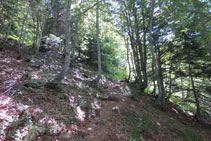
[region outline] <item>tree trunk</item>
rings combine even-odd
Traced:
[[[28,17],[27,13],[24,17],[22,26],[20,32],[19,40],[18,49],[19,57],[17,58],[21,58],[22,57],[21,46],[22,42],[22,38],[24,30],[25,25]],[[28,10],[27,11],[28,13]]]
[[[129,75],[127,80],[130,81],[131,75],[131,70],[130,57],[130,52],[128,40],[125,36],[124,38],[127,51],[127,59],[129,70]]]
[[[3,46],[3,50],[4,49],[4,45],[5,45],[8,39],[8,37],[11,31],[11,26],[13,25],[14,21],[14,17],[13,17],[11,22],[10,23],[9,28],[5,37],[4,42],[2,46]]]
[[[196,111],[195,117],[198,119],[200,115],[200,107],[199,103],[198,94],[196,92],[194,81],[192,74],[192,70],[190,62],[189,62],[188,66],[189,70],[189,75],[191,82],[192,87],[195,100],[196,108],[197,108]]]
[[[143,55],[144,57],[143,66],[142,70],[143,68],[143,72],[144,86],[147,87],[148,86],[148,82],[147,71],[147,52],[146,37],[147,31],[145,25],[145,17],[143,13],[143,39],[144,45],[143,43],[144,51]]]
[[[97,0],[97,4],[96,17],[96,23],[97,37],[97,45],[98,59],[98,74],[95,80],[96,82],[100,82],[99,81],[101,78],[102,73],[101,60],[101,51],[99,39],[99,0]]]
[[[169,94],[166,99],[167,99],[168,102],[172,94],[172,72],[173,64],[171,62],[169,73]]]
[[[196,13],[200,14],[199,15],[200,20],[203,31],[202,30],[203,36],[203,37],[205,40],[206,44],[207,44],[210,56],[211,56],[211,42],[209,38],[209,36],[207,32],[207,27],[206,26],[205,19],[206,15],[203,13],[201,8],[204,8],[200,6],[202,5],[201,4],[199,0],[196,0],[193,2],[196,9]]]
[[[157,69],[158,73],[158,82],[159,80],[158,85],[160,85],[162,92],[161,99],[162,103],[161,101],[163,108],[165,108],[165,91],[163,81],[162,65],[161,62],[161,53],[159,45],[158,47],[157,51],[158,49],[157,61],[158,71]]]
[[[39,51],[40,47],[43,34],[43,30],[44,31],[46,25],[47,15],[48,12],[46,11],[44,15],[44,17],[41,27],[40,35],[39,36],[37,44],[36,55]]]
[[[60,8],[59,7],[60,4],[59,4],[58,0],[53,0],[52,3],[53,7],[52,5],[53,17],[53,22],[52,33],[55,35],[57,35],[57,31],[58,21]]]
[[[149,43],[150,43],[151,48],[152,60],[154,65],[156,76],[156,77],[158,84],[158,88],[159,92],[158,97],[155,103],[158,105],[161,105],[164,110],[165,108],[165,96],[164,92],[162,88],[162,84],[161,79],[159,75],[159,70],[156,57],[155,58],[155,54],[154,47],[152,37],[152,24],[153,18],[154,8],[155,0],[151,0],[151,6],[150,21],[149,27],[150,39]]]
[[[61,82],[61,80],[63,80],[68,71],[70,64],[71,49],[70,38],[70,29],[71,31],[70,27],[71,15],[70,13],[72,11],[70,10],[71,8],[72,0],[68,0],[68,3],[66,8],[65,29],[66,33],[65,34],[66,41],[65,39],[66,43],[65,54],[65,59],[62,71],[57,75],[54,81]]]

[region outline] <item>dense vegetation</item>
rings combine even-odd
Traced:
[[[141,94],[146,93],[155,97],[155,105],[165,111],[169,105],[173,105],[185,113],[206,124],[211,122],[211,54],[211,4],[209,0],[165,0],[161,1],[155,0],[17,0],[1,0],[0,5],[0,50],[4,51],[9,48],[8,44],[13,40],[17,41],[15,47],[19,55],[17,59],[23,58],[25,54],[38,55],[43,52],[56,49],[55,55],[61,55],[60,61],[64,61],[62,67],[54,78],[50,79],[47,85],[52,88],[58,86],[68,73],[68,70],[74,68],[74,64],[81,63],[97,72],[94,80],[86,82],[91,85],[99,82],[103,75],[114,80],[121,80],[129,83],[136,92],[133,96],[136,99],[140,98]]]

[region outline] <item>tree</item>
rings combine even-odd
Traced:
[[[159,92],[158,97],[156,101],[156,104],[161,105],[162,105],[162,108],[165,109],[165,94],[161,78],[162,76],[159,75],[163,75],[159,72],[161,71],[160,64],[158,61],[158,58],[156,58],[155,53],[153,42],[152,31],[153,25],[152,27],[153,16],[154,10],[155,0],[151,0],[151,5],[150,20],[149,28],[150,38],[149,43],[150,41],[151,51],[152,57],[152,61],[154,65],[156,78],[158,83],[158,88]]]
[[[70,16],[71,8],[72,0],[68,0],[68,2],[66,8],[65,24],[65,32],[66,30],[65,35],[66,42],[65,55],[65,59],[62,71],[58,74],[54,80],[54,81],[59,82],[63,79],[64,79],[64,78],[68,71],[70,64],[71,51],[70,36],[70,29],[71,31],[70,27],[71,15]]]
[[[102,73],[101,58],[101,49],[99,39],[99,0],[97,0],[97,4],[96,15],[96,28],[97,34],[96,32],[97,40],[97,50],[98,54],[97,52],[98,60],[98,72],[97,76],[95,80],[97,83],[101,78]]]

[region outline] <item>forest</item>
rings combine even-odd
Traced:
[[[66,141],[152,141],[180,140],[189,141],[209,141],[211,137],[211,6],[210,0],[76,0],[0,0],[0,140],[4,141]]]

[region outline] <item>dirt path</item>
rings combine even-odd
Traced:
[[[114,100],[108,100],[102,101],[102,108],[100,111],[100,115],[94,118],[90,118],[88,121],[84,122],[80,128],[85,131],[88,131],[88,133],[84,140],[89,141],[119,141],[117,140],[126,141],[127,139],[127,132],[125,131],[123,123],[124,123],[124,120],[121,114],[120,113],[120,107],[125,107],[125,103],[124,102],[126,97],[121,93],[120,89],[114,88],[112,89],[108,89],[110,90],[105,93],[109,93],[109,96],[114,98],[112,99]],[[76,141],[78,139],[77,137]],[[110,94],[113,93],[115,94]]]

